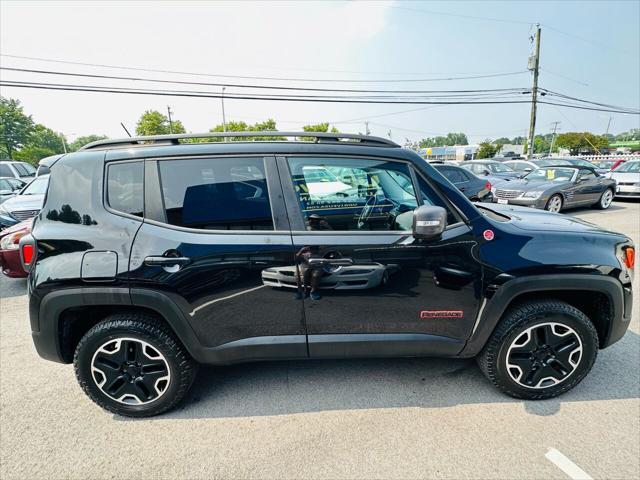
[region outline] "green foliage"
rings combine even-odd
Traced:
[[[302,127],[303,131],[312,133],[318,132],[325,133],[330,131],[332,133],[339,133],[339,130],[333,126],[329,131],[329,122],[325,122],[313,125],[306,125]],[[305,141],[313,141],[313,139],[309,137],[301,137],[300,140]]]
[[[244,132],[277,131],[276,121],[272,119],[268,119],[265,121],[256,123],[253,125],[249,125],[243,121],[231,121],[226,123],[226,132]],[[274,136],[270,136],[268,137],[229,137],[228,141],[244,141],[248,140],[261,141],[284,140],[284,137]],[[225,132],[224,125],[220,124],[212,128],[209,132]],[[221,142],[224,138],[216,138],[214,139],[209,139],[209,141]]]
[[[475,158],[480,159],[489,158],[493,158],[498,151],[500,146],[494,144],[488,139],[480,143]]]
[[[178,120],[173,119],[170,127],[168,116],[154,110],[146,110],[141,116],[136,125],[136,134],[140,136],[159,135],[174,133],[174,134],[187,133],[182,123]]]
[[[595,135],[589,132],[567,132],[558,135],[555,142],[558,147],[569,149],[571,155],[576,155],[582,152],[597,152],[601,149],[609,146],[609,140],[603,135]]]
[[[630,129],[629,131],[621,133],[615,136],[615,141],[636,141],[640,140],[640,128],[633,128],[635,129]],[[611,139],[610,142],[612,142]]]
[[[83,146],[89,143],[107,138],[107,136],[101,135],[97,135],[94,134],[90,135],[78,137],[75,141],[68,145],[68,151],[77,151]]]
[[[445,136],[440,136],[425,138],[419,141],[419,147],[422,148],[440,147],[445,146],[464,145],[468,145],[468,140],[466,134],[462,133],[449,133]]]
[[[64,141],[66,144],[66,140],[62,134],[57,133],[41,124],[35,124],[30,133],[26,144],[18,151],[14,155],[14,159],[37,165],[38,161],[48,156],[59,154],[64,152]]]
[[[15,158],[16,151],[23,147],[28,141],[34,126],[31,116],[25,114],[18,100],[4,98],[0,96],[0,155],[11,159]]]

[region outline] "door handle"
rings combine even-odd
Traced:
[[[150,266],[172,266],[177,265],[181,266],[189,264],[192,260],[188,257],[176,257],[154,256],[149,256],[144,259],[145,265]]]

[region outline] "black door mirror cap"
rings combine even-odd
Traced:
[[[422,240],[438,238],[445,229],[447,220],[447,213],[445,209],[438,206],[424,205],[415,209],[413,215],[412,233],[414,238]]]

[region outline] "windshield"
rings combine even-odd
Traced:
[[[533,171],[523,178],[530,181],[541,181],[564,182],[571,181],[577,169],[560,167],[558,168],[540,168]]]
[[[22,190],[20,194],[23,195],[36,195],[45,194],[46,192],[49,177],[47,175],[42,177],[38,177],[35,179]]]
[[[618,167],[616,170],[614,170],[615,173],[619,172],[632,173],[640,173],[640,161],[636,161],[632,162],[627,162]]]
[[[559,159],[545,159],[543,160],[537,160],[533,161],[537,166],[542,167],[554,166],[567,165],[571,165],[571,163],[565,160]]]
[[[490,171],[494,173],[509,173],[514,172],[514,170],[508,166],[502,163],[496,162],[494,163],[487,163],[483,165],[486,168]]]

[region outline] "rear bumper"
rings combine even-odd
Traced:
[[[27,277],[27,272],[24,271],[20,260],[19,249],[13,250],[0,250],[0,267],[3,274],[9,277],[16,278],[22,278]]]

